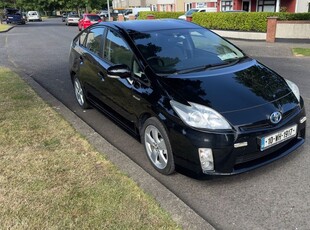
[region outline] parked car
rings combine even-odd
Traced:
[[[102,18],[106,18],[110,15],[109,14],[108,10],[102,10],[99,12],[99,16]]]
[[[22,14],[18,9],[12,8],[7,8],[5,9],[4,10],[4,17],[7,24],[25,24],[25,21]]]
[[[79,19],[80,21],[80,16],[77,14],[73,13],[69,13],[65,20],[67,26],[74,25],[78,25]]]
[[[33,21],[42,21],[42,19],[38,11],[28,11],[27,14],[27,20],[28,22]]]
[[[187,15],[188,16],[192,16],[193,13],[200,12],[209,12],[209,9],[207,8],[193,8],[189,10],[188,10],[185,14],[178,17],[178,19],[186,20]],[[209,8],[212,9],[214,8]]]
[[[227,10],[222,12],[236,13],[245,13],[248,11],[240,10]]]
[[[91,25],[102,21],[99,15],[95,14],[83,14],[81,19],[78,22],[78,28],[80,32],[83,29],[85,29]]]
[[[306,124],[305,106],[297,85],[281,76],[261,63],[247,56],[236,46],[207,29],[187,21],[169,19],[164,20],[143,20],[99,23],[88,28],[77,35],[72,42],[69,61],[70,73],[77,102],[85,110],[90,104],[104,112],[127,130],[139,137],[145,148],[146,155],[155,169],[164,174],[172,174],[176,168],[197,176],[214,175],[230,175],[242,173],[267,164],[287,155],[303,144],[305,140]]]
[[[124,17],[127,19],[129,19],[129,15],[133,14],[135,17],[136,19],[139,13],[140,12],[147,11],[151,11],[151,8],[149,7],[137,7],[135,8],[126,9],[126,11],[124,13]]]

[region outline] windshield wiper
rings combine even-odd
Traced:
[[[203,66],[196,67],[179,71],[174,74],[184,74],[193,72],[197,72],[206,70],[215,69],[219,67],[227,66],[231,66],[236,64],[245,57],[241,57],[243,58],[229,59],[234,61],[220,63],[210,64]]]

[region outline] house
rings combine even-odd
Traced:
[[[224,11],[235,10],[243,10],[249,12],[278,12],[282,11],[295,13],[304,12],[310,12],[310,0],[113,0],[113,8],[122,8],[145,7],[150,7],[152,11],[171,12],[186,11],[192,8],[217,8],[218,12]]]

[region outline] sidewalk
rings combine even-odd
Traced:
[[[300,41],[293,40],[281,40],[278,42],[273,43],[269,43],[265,41],[258,41],[248,40],[236,39],[232,39],[226,38],[235,45],[242,49],[246,54],[252,57],[273,57],[277,58],[286,57],[290,57],[294,58],[297,57],[293,55],[292,48],[310,48],[310,42],[308,43]]]
[[[266,42],[266,39],[267,33],[259,32],[249,32],[237,31],[217,30],[211,30],[221,36],[226,38],[229,39],[235,39],[253,41],[262,41]],[[286,39],[276,38],[275,44],[276,43],[280,42],[289,43],[306,43],[310,44],[310,39]]]

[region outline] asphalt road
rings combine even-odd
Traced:
[[[309,120],[307,131],[307,140],[303,147],[287,157],[269,165],[251,172],[231,177],[224,177],[211,180],[199,181],[178,173],[171,176],[163,176],[156,172],[151,166],[147,159],[142,146],[139,142],[95,109],[84,111],[80,109],[75,101],[72,87],[69,76],[68,65],[68,59],[70,42],[78,32],[77,27],[73,26],[68,27],[58,19],[50,19],[43,22],[37,22],[29,23],[23,26],[19,26],[8,32],[0,34],[0,64],[14,68],[30,76],[81,118],[106,139],[147,171],[217,229],[310,229],[310,154]],[[296,47],[305,46],[310,48],[310,44],[294,44],[282,43],[268,44],[264,42],[235,41],[233,42],[251,56],[272,68],[286,78],[292,80],[298,84],[305,101],[308,117],[310,113],[310,58],[293,57],[290,50],[291,46]]]

